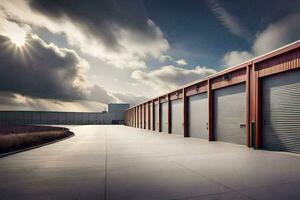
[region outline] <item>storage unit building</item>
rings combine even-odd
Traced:
[[[250,147],[293,152],[300,153],[300,63],[300,40],[283,47],[206,77],[202,79],[189,84],[163,95],[156,97],[149,101],[158,103],[151,112],[154,116],[155,130],[182,134],[186,137],[196,137],[213,141],[221,141],[244,145]],[[129,109],[130,110],[139,107],[141,104]]]

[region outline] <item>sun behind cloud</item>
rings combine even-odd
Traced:
[[[14,43],[17,47],[20,47],[24,45],[26,41],[26,37],[27,33],[24,29],[21,28],[16,25],[15,26],[17,27],[12,28],[12,29],[9,34],[8,36],[11,40],[13,44]],[[15,29],[17,30],[14,30]]]
[[[4,35],[5,35],[10,38],[11,42],[17,47],[22,47],[26,42],[27,31],[25,28],[21,27],[17,24],[12,22],[6,21],[5,22],[3,27],[2,27]]]

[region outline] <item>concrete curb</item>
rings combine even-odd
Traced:
[[[29,147],[27,148],[14,151],[2,154],[0,154],[0,158],[6,157],[11,155],[27,151],[38,148],[48,145],[62,141],[70,138],[74,136],[75,136],[74,132],[73,134],[67,137],[56,140],[42,144],[35,146]]]

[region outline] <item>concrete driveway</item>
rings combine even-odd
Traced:
[[[243,146],[218,142],[209,142],[194,138],[183,138],[179,136],[153,132],[144,130],[121,126],[69,126],[76,133],[75,137],[53,144],[0,159],[0,199],[127,199],[131,200],[162,199],[226,200],[267,199],[277,200],[288,199],[300,199],[300,159],[299,155],[258,150],[253,150]]]

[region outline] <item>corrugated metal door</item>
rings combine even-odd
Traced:
[[[148,123],[149,125],[148,120],[149,120],[148,117],[149,119],[148,114],[148,109],[149,111],[148,107],[149,109],[148,104],[145,104],[145,129],[148,129]]]
[[[154,118],[155,116],[154,122],[154,126],[155,124],[154,130],[159,131],[158,128],[159,130],[159,105],[157,104],[156,103],[154,108],[155,110],[155,115]]]
[[[171,126],[172,128],[171,132],[175,134],[179,134],[183,135],[183,101],[180,99],[172,101],[171,102]]]
[[[246,115],[246,101],[245,84],[239,84],[219,89],[214,91],[214,135],[216,140],[233,143],[240,144],[246,144],[246,129],[245,125],[246,119],[245,121]]]
[[[162,132],[164,132],[168,133],[168,104],[166,101],[165,103],[161,103],[162,108],[161,117],[162,121],[161,119],[161,128]]]
[[[189,136],[192,137],[196,137],[206,139],[208,139],[208,104],[207,93],[203,93],[201,94],[195,95],[188,98],[188,106],[189,132]]]
[[[270,150],[288,151],[298,153],[300,153],[300,71],[294,71],[267,77],[262,80],[262,125],[263,147]]]

